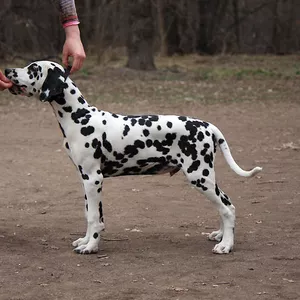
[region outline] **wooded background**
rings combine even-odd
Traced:
[[[154,55],[181,55],[195,53],[206,55],[225,53],[235,54],[239,53],[258,54],[291,54],[300,50],[300,0],[294,0],[76,0],[77,11],[81,22],[80,26],[82,39],[88,55],[96,55],[99,62],[107,51],[125,49],[128,56],[127,67],[139,69],[155,69]],[[18,56],[30,59],[60,55],[64,39],[64,32],[59,21],[59,15],[52,1],[25,0],[1,0],[0,17],[0,59],[11,59]]]

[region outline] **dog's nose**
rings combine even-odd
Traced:
[[[5,76],[8,76],[12,71],[13,70],[8,68],[6,69],[5,70]]]

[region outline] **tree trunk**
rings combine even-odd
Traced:
[[[272,12],[273,12],[273,21],[272,40],[272,47],[273,51],[275,54],[279,54],[280,52],[280,44],[281,44],[280,40],[279,25],[279,21],[278,8],[279,0],[274,0]]]
[[[84,35],[87,41],[89,41],[90,35],[91,23],[92,9],[91,4],[91,0],[85,0],[84,3],[84,25],[83,27],[84,31]]]
[[[163,14],[164,8],[164,0],[157,0],[157,10],[158,28],[160,40],[160,52],[161,56],[166,56],[167,54],[166,32],[165,28],[164,19],[164,12]]]
[[[240,52],[240,45],[241,47],[240,40],[240,30],[239,13],[239,0],[232,0],[233,9],[234,17],[235,29],[236,43],[238,51]]]
[[[154,30],[154,20],[152,10],[152,2],[148,0],[131,0],[129,6],[129,33],[127,41],[127,45],[128,61],[126,65],[129,68],[140,70],[155,70],[153,47],[155,31]]]

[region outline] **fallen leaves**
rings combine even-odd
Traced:
[[[281,147],[274,147],[273,150],[280,151],[284,150],[289,149],[293,150],[298,151],[300,150],[300,146],[294,144],[296,143],[292,142],[289,142],[287,143],[283,143]]]

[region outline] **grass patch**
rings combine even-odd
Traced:
[[[297,95],[300,91],[299,82],[300,66],[296,62],[297,58],[293,56],[286,57],[260,56],[219,56],[213,57],[191,56],[184,57],[156,58],[157,71],[146,72],[130,70],[123,67],[124,60],[115,61],[104,66],[92,66],[93,80],[80,85],[89,90],[89,99],[99,106],[103,103],[122,103],[128,105],[133,105],[138,102],[153,103],[160,105],[183,105],[187,103],[223,103],[253,101],[297,101]]]
[[[157,57],[156,62],[157,70],[149,72],[131,70],[124,67],[126,60],[125,56],[98,66],[94,57],[88,57],[83,67],[79,72],[72,74],[72,78],[90,103],[100,107],[106,103],[118,103],[130,106],[136,103],[154,103],[158,105],[183,105],[187,103],[224,103],[250,101],[299,101],[298,96],[300,92],[299,78],[300,74],[300,65],[296,56],[211,56],[198,56],[192,55],[167,58]],[[8,101],[15,101],[14,97],[7,92],[2,92],[0,96],[0,105],[5,105]],[[10,63],[9,66],[24,66],[21,64],[15,65]],[[3,69],[7,64],[0,65]]]

